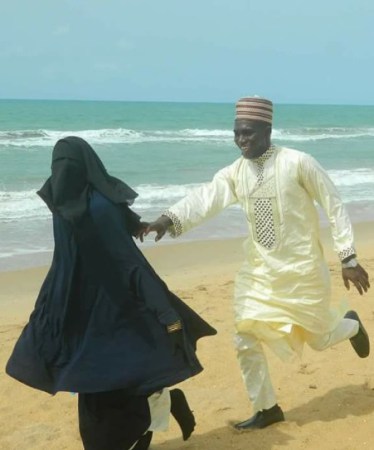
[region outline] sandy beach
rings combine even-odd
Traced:
[[[242,239],[233,239],[154,246],[144,250],[146,255],[168,286],[218,330],[219,335],[199,341],[198,352],[199,358],[205,369],[202,374],[182,384],[195,415],[198,425],[189,441],[183,442],[178,428],[172,419],[169,432],[156,434],[151,447],[155,450],[195,449],[208,450],[274,450],[278,449],[297,450],[305,449],[342,450],[372,449],[374,438],[374,356],[359,360],[348,341],[320,353],[306,347],[302,359],[289,364],[283,363],[268,351],[270,369],[280,404],[285,412],[286,422],[274,425],[265,430],[243,433],[235,432],[229,423],[247,419],[252,413],[242,381],[233,345],[233,321],[231,309],[234,276],[242,261]],[[48,268],[44,267],[12,272],[0,272],[0,450],[82,450],[77,424],[77,397],[69,393],[60,393],[53,397],[27,387],[13,380],[4,373],[4,367],[15,342],[30,315],[38,292]],[[357,310],[370,335],[374,337],[374,223],[355,224],[356,245],[360,262],[370,274],[372,290],[363,298],[354,290],[346,291],[340,276],[340,264],[332,249],[331,239],[325,229],[323,235],[326,253],[331,269],[333,303],[347,297],[352,309]]]

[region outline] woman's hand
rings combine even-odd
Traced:
[[[136,239],[140,239],[141,242],[145,241],[144,240],[144,236],[146,231],[149,226],[149,222],[139,222],[139,227],[135,234]]]

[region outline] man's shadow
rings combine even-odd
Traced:
[[[277,424],[266,429],[266,433],[262,430],[247,432],[238,432],[229,425],[216,429],[204,434],[194,434],[186,443],[179,439],[174,439],[161,444],[152,443],[150,449],[155,450],[245,450],[272,450],[275,445],[285,446],[298,437],[291,432],[290,424],[295,423],[300,426],[317,421],[330,422],[343,419],[352,416],[364,416],[374,412],[374,390],[365,385],[348,385],[332,389],[324,395],[315,398],[292,409],[285,412],[286,422]]]
[[[296,422],[298,426],[317,421],[323,421],[328,422],[353,416],[362,416],[370,414],[374,411],[374,390],[365,384],[361,385],[348,385],[335,388],[324,395],[316,397],[296,408],[286,411],[286,420],[290,422]]]

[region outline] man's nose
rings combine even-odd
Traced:
[[[238,137],[238,141],[239,143],[243,143],[249,140],[248,139],[245,135],[239,135]]]

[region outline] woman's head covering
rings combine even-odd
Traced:
[[[236,105],[236,115],[235,119],[239,120],[243,119],[261,121],[271,124],[272,122],[273,109],[273,105],[271,101],[261,97],[254,96],[252,97],[246,97],[239,99]]]
[[[38,192],[39,196],[43,199],[52,212],[58,212],[61,216],[70,221],[75,221],[83,216],[87,210],[89,189],[90,187],[95,189],[115,204],[123,203],[129,205],[133,203],[138,194],[122,181],[108,174],[103,164],[91,146],[84,140],[78,137],[72,136],[59,140],[54,147],[52,157],[52,175]]]

